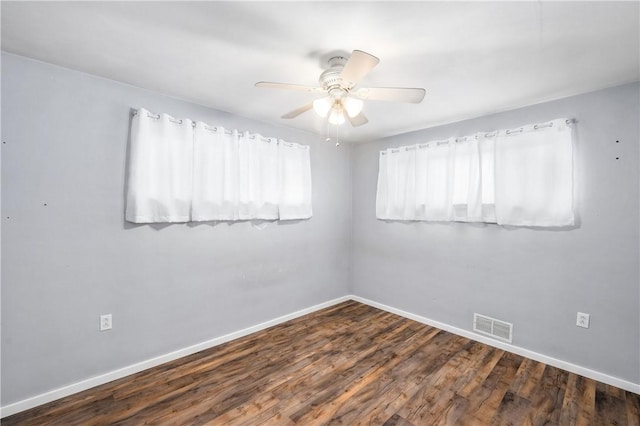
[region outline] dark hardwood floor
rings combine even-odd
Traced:
[[[2,425],[202,425],[321,425],[325,424],[405,426],[416,425],[640,425],[640,396],[361,304],[349,301],[222,345],[3,419]]]

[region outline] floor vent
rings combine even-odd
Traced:
[[[479,333],[485,334],[500,340],[510,343],[512,342],[512,330],[513,326],[512,324],[489,317],[475,313],[474,314],[474,323],[473,330]]]

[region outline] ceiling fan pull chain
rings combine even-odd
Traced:
[[[329,120],[324,120],[325,128],[325,133],[326,137],[325,142],[331,142],[330,129],[330,125],[328,121]]]

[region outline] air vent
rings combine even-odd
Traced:
[[[485,334],[497,339],[500,340],[511,343],[512,341],[512,330],[513,326],[512,324],[489,317],[475,313],[474,314],[474,323],[473,330],[479,333]]]

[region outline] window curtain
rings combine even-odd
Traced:
[[[563,118],[543,125],[529,125],[513,131],[501,132],[496,142],[495,165],[495,194],[496,218],[499,224],[526,226],[566,226],[574,224],[573,202],[572,129]]]
[[[285,142],[281,142],[278,146],[279,168],[280,173],[278,182],[280,187],[279,196],[279,211],[280,219],[286,220],[308,218],[312,216],[311,192],[311,181],[309,147],[301,145]]]
[[[572,129],[563,118],[540,125],[531,125],[513,130],[507,130],[402,147],[380,151],[376,206],[376,218],[387,220],[456,221],[497,223],[503,225],[534,226],[564,226],[573,224],[572,141]]]
[[[165,114],[155,115],[151,118],[146,110],[140,110],[132,121],[127,194],[126,221],[138,223],[165,222],[187,222],[190,218],[192,188],[193,126],[191,120],[177,120]]]
[[[133,119],[125,220],[137,223],[202,221],[222,220],[227,221],[259,219],[268,220],[306,219],[312,217],[311,198],[310,147],[249,133],[210,126],[201,122],[193,123],[189,120],[177,120],[164,114],[156,115],[141,108]]]

